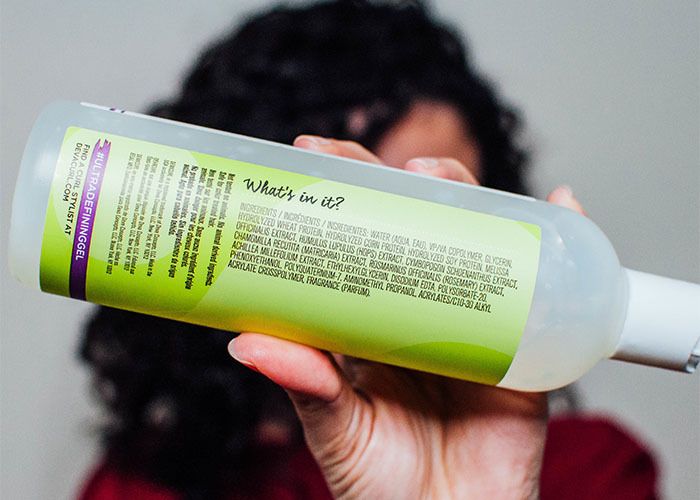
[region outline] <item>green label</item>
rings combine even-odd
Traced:
[[[40,278],[42,290],[111,306],[234,331],[264,332],[339,353],[496,385],[510,366],[528,317],[537,272],[540,247],[540,228],[536,225],[258,165],[71,126],[66,133],[51,190],[42,249]]]

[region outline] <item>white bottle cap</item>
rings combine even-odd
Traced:
[[[636,271],[625,269],[629,287],[629,301],[627,313],[622,333],[615,351],[611,357],[615,359],[693,373],[700,360],[700,285]]]

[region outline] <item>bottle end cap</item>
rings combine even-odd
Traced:
[[[626,269],[629,288],[629,300],[627,314],[621,336],[612,358],[642,364],[691,373],[695,371],[700,361],[700,285]]]

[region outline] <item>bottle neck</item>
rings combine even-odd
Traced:
[[[619,342],[611,358],[642,364],[692,373],[700,361],[700,285],[627,269],[625,269],[628,285],[628,304],[626,317]]]

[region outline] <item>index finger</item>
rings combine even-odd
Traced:
[[[419,173],[425,175],[447,179],[474,185],[479,185],[478,180],[466,166],[454,158],[430,157],[414,158],[405,163],[404,170]]]
[[[300,135],[294,140],[293,145],[302,148],[366,162],[377,164],[383,164],[381,160],[374,154],[370,151],[356,142],[333,139],[311,135]]]

